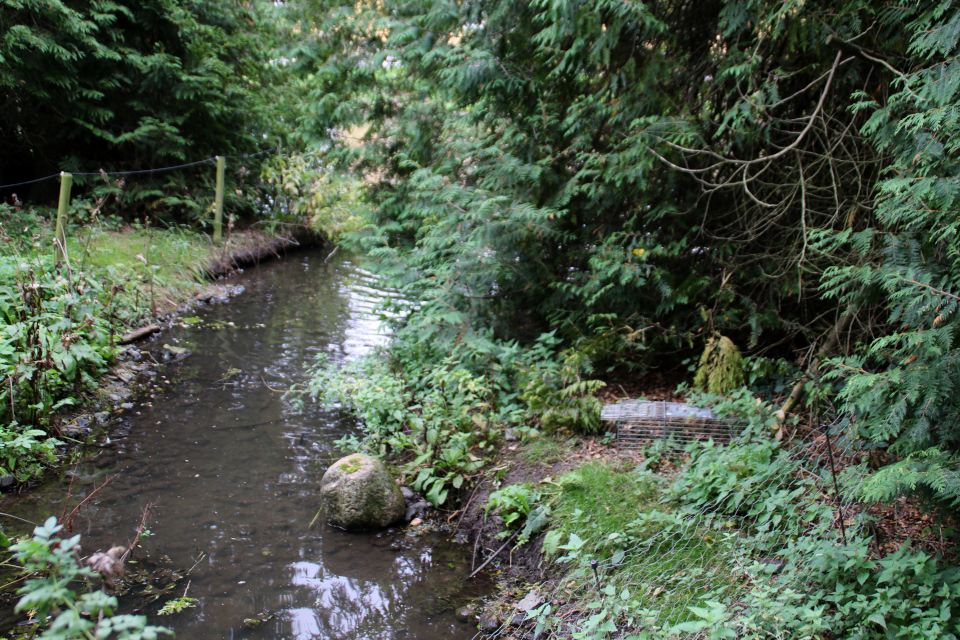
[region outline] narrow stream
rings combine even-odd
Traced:
[[[199,599],[196,607],[168,617],[151,617],[151,623],[173,627],[179,638],[412,638],[471,638],[477,623],[456,620],[454,608],[483,588],[463,581],[470,571],[470,552],[448,542],[446,533],[415,534],[401,528],[369,533],[346,533],[319,523],[308,528],[319,507],[318,485],[326,466],[340,455],[333,442],[360,427],[347,416],[308,403],[300,415],[275,390],[303,380],[303,366],[323,351],[336,363],[355,357],[386,341],[372,307],[385,295],[373,278],[342,253],[324,265],[324,255],[304,252],[252,269],[232,280],[246,289],[229,303],[198,310],[200,321],[167,331],[148,348],[155,349],[167,342],[193,352],[180,362],[147,371],[167,392],[144,398],[122,414],[107,443],[70,477],[2,505],[3,511],[39,522],[63,512],[67,491],[73,491],[71,506],[110,475],[115,479],[73,519],[73,532],[82,534],[84,554],[131,541],[146,504],[154,503],[149,538],[142,541],[128,570],[153,576],[189,573],[174,588],[157,593],[164,585],[136,588],[135,606],[152,616],[164,602],[182,595],[189,579],[188,595]]]

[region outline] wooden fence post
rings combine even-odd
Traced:
[[[216,188],[214,218],[214,233],[213,238],[216,243],[220,243],[222,232],[222,218],[223,196],[224,185],[225,159],[223,156],[217,156],[217,165]]]
[[[61,172],[61,181],[57,216],[55,230],[55,259],[59,261],[64,259],[65,255],[65,232],[64,227],[69,205],[72,186],[72,174],[65,172]]]

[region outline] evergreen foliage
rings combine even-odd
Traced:
[[[877,22],[889,29],[901,28],[908,40],[895,67],[894,90],[888,97],[861,92],[853,109],[869,115],[862,130],[891,161],[878,185],[875,226],[857,233],[824,234],[819,244],[832,250],[841,245],[858,258],[854,263],[830,269],[823,287],[827,294],[851,303],[881,301],[885,313],[865,347],[851,357],[837,361],[833,377],[841,380],[845,431],[852,437],[860,436],[904,458],[880,470],[865,484],[868,499],[890,499],[905,490],[916,490],[954,508],[960,505],[960,428],[960,375],[956,339],[960,318],[957,314],[960,286],[958,247],[960,188],[958,183],[960,136],[960,83],[956,80],[960,62],[960,11],[950,2],[938,2],[885,8]]]
[[[483,0],[468,4],[399,0],[353,3],[317,0],[303,14],[316,27],[297,62],[314,73],[316,109],[302,122],[335,145],[359,124],[369,125],[362,145],[339,145],[339,160],[365,173],[375,214],[369,226],[351,238],[380,264],[380,271],[422,305],[405,322],[445,345],[457,344],[467,327],[489,329],[496,340],[527,340],[549,330],[594,362],[662,366],[689,354],[700,337],[719,332],[751,354],[789,356],[811,372],[833,348],[846,353],[828,379],[840,390],[847,435],[910,458],[877,475],[866,495],[889,498],[909,486],[954,501],[960,492],[952,456],[960,447],[955,338],[960,266],[957,250],[958,14],[952,3],[931,0],[904,7],[890,4],[721,0],[704,3],[646,3]]]
[[[144,2],[85,0],[3,0],[0,4],[0,184],[12,184],[48,176],[59,171],[95,172],[101,169],[147,171],[220,155],[239,155],[270,146],[282,130],[283,101],[280,86],[284,66],[271,62],[271,47],[279,43],[280,32],[272,18],[273,5],[262,3],[233,3],[184,0],[148,0]],[[174,208],[186,198],[201,176],[195,171],[164,174],[144,173],[130,179],[121,196],[128,207]],[[12,190],[46,200],[56,195],[56,181]],[[86,181],[78,176],[76,193],[83,191]],[[256,169],[256,159],[245,164]]]
[[[599,361],[654,362],[654,353],[684,351],[710,326],[753,350],[761,343],[805,347],[830,327],[831,303],[816,296],[819,274],[844,256],[812,249],[808,232],[815,228],[863,228],[870,218],[870,180],[879,170],[877,153],[857,132],[867,116],[848,110],[850,94],[876,80],[875,62],[844,53],[840,44],[859,36],[874,10],[863,4],[740,2],[630,4],[600,0],[521,3],[492,0],[466,4],[396,1],[369,3],[316,2],[313,8],[317,36],[300,61],[316,71],[316,111],[303,121],[334,140],[359,123],[370,124],[363,146],[342,146],[342,160],[369,173],[377,218],[357,241],[416,296],[494,330],[500,338],[531,337],[552,329]],[[890,31],[870,31],[857,43],[895,48],[904,42]]]
[[[730,392],[744,385],[744,374],[742,357],[739,350],[732,340],[724,336],[717,336],[708,341],[701,356],[693,385],[695,389],[711,394],[721,396]]]

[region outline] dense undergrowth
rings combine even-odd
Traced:
[[[538,637],[609,638],[949,638],[960,634],[960,571],[905,540],[895,552],[881,555],[873,539],[876,521],[858,500],[867,469],[852,462],[850,442],[834,443],[848,464],[834,480],[824,444],[824,431],[789,420],[794,439],[774,440],[775,407],[742,387],[723,396],[684,389],[689,402],[709,404],[718,416],[735,417],[745,425],[740,438],[727,446],[703,441],[682,450],[665,441],[647,448],[640,466],[593,462],[560,477],[533,484],[504,485],[491,494],[486,513],[500,515],[514,545],[536,544],[553,568],[554,580],[535,587],[542,603],[531,612]],[[556,439],[599,431],[599,412],[587,364],[557,350],[558,341],[549,333],[528,347],[465,335],[449,352],[423,357],[430,338],[402,327],[389,354],[374,354],[337,370],[322,361],[315,367],[309,393],[353,410],[365,419],[364,436],[340,442],[346,449],[360,449],[398,461],[405,480],[437,506],[449,508],[473,481],[498,482],[499,474],[484,474],[509,429],[540,459],[564,454]]]
[[[202,286],[207,265],[219,257],[248,247],[251,237],[237,234],[218,247],[205,235],[183,227],[159,228],[136,223],[126,224],[116,218],[82,220],[67,226],[66,256],[54,255],[52,211],[0,205],[0,424],[0,475],[13,475],[18,482],[35,481],[56,458],[66,439],[58,433],[63,410],[94,397],[100,377],[106,372],[120,350],[119,339],[124,333],[163,313],[170,312]]]
[[[645,465],[631,470],[594,461],[552,482],[520,486],[531,500],[525,518],[533,518],[541,507],[548,511],[542,545],[545,556],[557,563],[559,578],[539,589],[546,602],[533,611],[538,629],[579,638],[627,637],[632,638],[687,637],[724,638],[950,638],[960,632],[960,571],[909,545],[881,559],[873,553],[866,516],[855,517],[841,535],[830,498],[829,479],[818,475],[818,465],[803,452],[771,442],[725,446],[698,444],[688,448],[689,460],[679,472],[657,474]],[[500,513],[509,514],[521,501],[505,501],[494,493]],[[649,451],[652,460],[662,459],[658,452]],[[524,526],[522,517],[513,526]]]
[[[520,435],[560,428],[595,431],[600,427],[600,402],[590,392],[604,385],[600,381],[585,379],[590,365],[572,353],[553,357],[559,341],[553,334],[544,334],[529,347],[467,332],[452,346],[418,324],[401,329],[387,352],[371,354],[342,368],[331,367],[324,359],[319,361],[304,392],[327,403],[338,403],[356,412],[365,421],[363,438],[347,437],[340,443],[344,448],[397,457],[405,462],[403,471],[413,487],[437,506],[445,504],[450,493],[463,489],[468,481],[475,478],[509,428]]]
[[[521,530],[520,542],[542,530],[546,533],[533,539],[553,566],[554,580],[532,588],[543,604],[529,612],[539,637],[608,638],[955,638],[960,632],[960,571],[905,541],[898,550],[883,557],[877,553],[870,527],[874,520],[847,498],[838,497],[824,459],[811,438],[786,445],[764,438],[719,445],[709,442],[671,450],[661,445],[648,447],[640,466],[593,461],[563,476],[534,484],[510,485],[492,494],[488,511],[501,514],[508,530]],[[844,489],[852,489],[859,477],[848,473],[843,477]],[[838,527],[837,518],[846,518],[846,528]]]

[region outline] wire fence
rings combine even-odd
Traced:
[[[151,173],[157,173],[177,170],[199,165],[217,162],[217,156],[196,161],[172,166],[151,169],[119,171],[77,172],[70,172],[72,176],[89,176],[93,177],[102,175],[115,176],[133,175]],[[61,173],[58,173],[27,181],[4,185],[0,185],[0,190],[33,184],[61,177]],[[278,151],[279,147],[275,147],[250,154],[221,156],[227,159],[242,159],[251,158]]]

